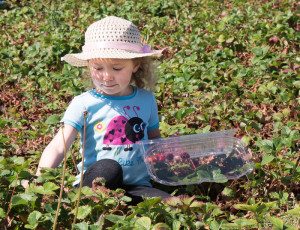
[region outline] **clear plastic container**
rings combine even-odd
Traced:
[[[252,171],[253,167],[251,159],[251,153],[247,150],[239,139],[234,137],[234,130],[229,130],[200,134],[188,135],[157,139],[141,142],[142,149],[144,152],[144,159],[148,169],[149,173],[153,180],[162,184],[175,186],[179,185],[198,184],[204,182],[214,182],[221,183],[231,179],[236,179]]]

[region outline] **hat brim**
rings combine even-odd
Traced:
[[[116,49],[104,49],[102,50],[101,50],[90,52],[75,53],[71,54],[67,54],[61,58],[62,61],[66,61],[68,63],[73,66],[81,67],[89,65],[88,64],[88,60],[98,58],[102,58],[121,59],[131,59],[143,57],[151,57],[149,56],[157,57],[161,56],[164,49],[160,50],[151,50],[150,52],[144,53],[140,53],[132,52],[124,50]]]

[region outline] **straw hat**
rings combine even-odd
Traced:
[[[109,16],[95,22],[88,27],[85,36],[85,43],[82,48],[82,52],[78,53],[68,54],[62,57],[61,60],[65,61],[74,66],[87,66],[87,60],[95,58],[108,58],[129,59],[141,57],[152,56],[160,56],[163,50],[152,50],[150,46],[142,44],[141,39],[140,33],[137,27],[131,22],[127,20],[113,16]]]

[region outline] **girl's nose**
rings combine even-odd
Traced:
[[[104,71],[103,74],[103,81],[109,81],[113,80],[113,76],[111,72],[109,71]]]

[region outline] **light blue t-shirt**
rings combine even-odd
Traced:
[[[123,178],[124,184],[131,185],[138,185],[151,186],[149,177],[140,146],[136,143],[141,140],[148,140],[147,132],[159,128],[158,109],[153,93],[146,90],[133,87],[133,94],[126,96],[109,96],[98,93],[95,89],[83,93],[72,100],[66,111],[62,120],[66,124],[68,124],[75,128],[81,135],[81,147],[83,142],[84,112],[87,111],[86,122],[86,143],[85,148],[84,171],[95,162],[101,159],[114,159],[122,166],[123,172]],[[80,162],[77,169],[82,170]],[[128,151],[131,146],[132,150]],[[78,179],[75,183],[79,183]]]

